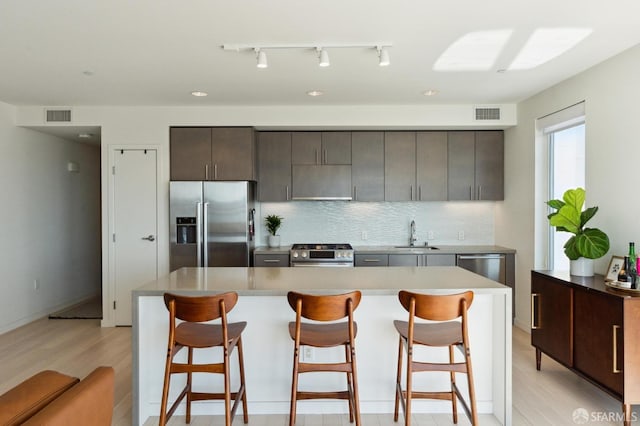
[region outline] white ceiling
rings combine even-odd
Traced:
[[[290,104],[294,105],[466,103],[488,105],[517,102],[610,57],[640,42],[640,0],[484,0],[404,0],[388,1],[366,0],[230,0],[1,0],[0,5],[0,101],[16,105],[76,106],[81,105],[245,105]],[[432,68],[437,58],[454,42],[468,32],[511,29],[513,34],[491,70],[468,72],[435,72]],[[592,28],[593,32],[581,43],[563,55],[532,70],[496,72],[507,67],[535,29],[562,27]],[[329,49],[331,67],[321,68],[312,49],[268,51],[269,68],[257,69],[254,53],[225,51],[222,44],[366,44],[390,42],[391,67],[378,67],[375,49]],[[198,99],[189,94],[194,90],[207,91],[210,96]],[[322,90],[325,95],[313,98],[305,94],[308,90]],[[440,92],[431,98],[421,94],[429,88]]]

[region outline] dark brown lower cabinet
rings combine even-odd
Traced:
[[[640,403],[640,297],[607,287],[602,276],[586,277],[571,276],[566,272],[544,271],[532,271],[531,282],[532,319],[531,341],[536,350],[536,367],[540,370],[542,352],[564,365],[622,402],[622,407],[625,417],[624,426],[631,426],[631,405]]]

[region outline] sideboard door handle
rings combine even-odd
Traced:
[[[612,341],[613,343],[613,362],[612,360],[613,367],[612,371],[614,374],[623,372],[621,371],[623,370],[618,369],[617,360],[617,337],[618,331],[621,327],[618,325],[613,325],[612,329],[613,337]]]
[[[539,303],[536,306],[536,302],[540,300],[539,299],[540,294],[536,293],[532,293],[531,296],[531,330],[540,329],[539,320],[537,324],[536,321],[536,317],[535,312],[537,307],[538,314],[538,318],[540,314]]]

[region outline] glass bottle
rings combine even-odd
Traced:
[[[629,261],[629,257],[625,256],[623,265],[619,271],[617,279],[618,282],[627,282],[627,272]]]
[[[636,289],[637,283],[637,260],[635,250],[635,246],[634,242],[629,242],[629,255],[628,253],[629,260],[628,268],[627,270],[628,280],[631,284],[631,288]]]

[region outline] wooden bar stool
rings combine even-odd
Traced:
[[[360,417],[355,350],[355,339],[358,327],[353,319],[353,312],[358,306],[362,297],[359,290],[345,294],[335,295],[311,295],[294,292],[289,292],[287,297],[290,305],[296,313],[296,322],[289,322],[289,333],[294,342],[293,376],[292,383],[290,417],[289,425],[294,426],[296,419],[296,410],[297,400],[314,399],[348,399],[350,422],[355,421],[357,426],[361,425]],[[310,372],[346,372],[347,386],[347,391],[314,392],[298,390],[298,375]],[[321,348],[344,346],[345,354],[345,363],[314,363],[300,362],[300,345],[311,346]],[[349,319],[345,322],[319,323],[302,322],[302,318],[320,322],[336,321],[346,317]]]
[[[394,324],[399,334],[399,341],[394,422],[398,420],[400,400],[402,402],[406,426],[411,425],[411,398],[452,400],[453,422],[457,424],[457,410],[456,397],[459,399],[473,426],[478,425],[478,421],[467,327],[467,311],[473,300],[474,295],[472,291],[449,295],[430,295],[399,291],[400,304],[409,312],[409,322],[394,320]],[[440,392],[421,392],[412,390],[412,374],[427,371],[450,372],[451,390]],[[435,363],[414,361],[414,345],[422,345],[434,347],[449,347],[449,363]],[[469,396],[471,408],[465,402],[456,384],[455,373],[467,373]],[[403,347],[405,345],[407,353],[406,390],[402,390],[401,382]],[[464,362],[455,362],[454,347],[458,347],[464,355]],[[415,323],[415,317],[431,321],[427,323]]]
[[[228,324],[226,314],[237,304],[238,296],[235,292],[208,296],[190,297],[164,293],[164,300],[170,315],[170,327],[159,425],[164,426],[182,400],[187,397],[186,424],[191,422],[191,401],[198,400],[223,399],[225,403],[225,425],[230,426],[239,403],[242,401],[244,423],[248,423],[248,419],[241,334],[246,326],[246,322],[241,322]],[[215,373],[224,375],[224,393],[192,392],[192,373]],[[193,349],[207,348],[222,347],[223,358],[221,363],[193,364]],[[167,403],[171,374],[187,373],[187,383],[167,413]],[[240,386],[237,392],[230,392],[230,355],[237,346],[240,375]],[[188,350],[188,363],[177,363],[173,361],[176,354],[185,346]],[[205,323],[220,318],[221,324]],[[176,325],[176,319],[183,321]],[[231,408],[231,398],[235,402]]]

